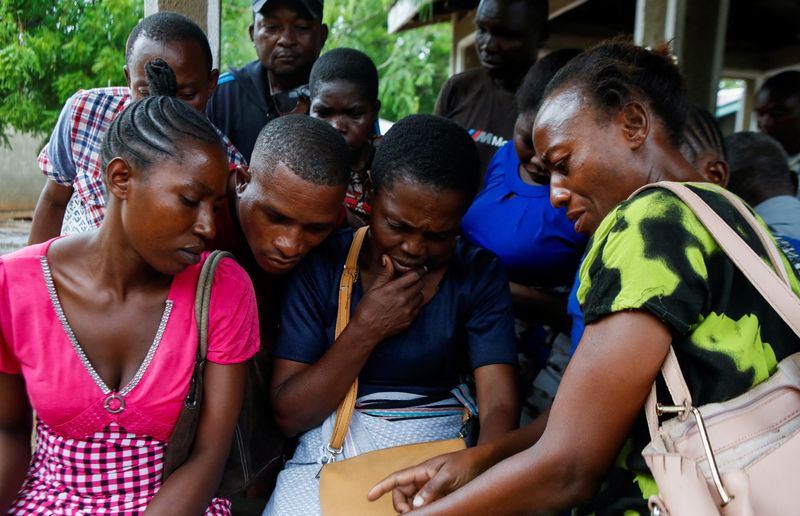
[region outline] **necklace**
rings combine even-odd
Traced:
[[[76,353],[92,379],[106,397],[104,401],[104,409],[111,414],[117,414],[123,412],[126,406],[124,397],[132,391],[140,381],[150,364],[163,336],[173,305],[173,301],[167,298],[159,325],[152,343],[144,359],[138,368],[134,376],[128,384],[118,392],[107,386],[89,360],[79,343],[66,317],[57,294],[49,265],[46,256],[41,256],[40,260],[48,292],[55,311]]]

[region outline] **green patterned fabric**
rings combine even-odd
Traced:
[[[581,269],[578,296],[587,325],[606,315],[625,310],[643,310],[656,316],[672,330],[674,349],[696,405],[727,400],[741,394],[770,376],[781,359],[800,349],[800,341],[730,260],[687,206],[671,192],[659,189],[645,191],[622,203],[604,219],[592,239]],[[619,514],[632,509],[648,515],[645,496],[653,493],[654,484],[640,452],[649,439],[642,413],[632,432],[623,457],[618,461],[589,509],[599,514]],[[723,196],[703,185],[691,184],[691,188],[743,237],[748,244],[766,261],[766,255],[754,232]],[[794,292],[800,295],[800,281],[784,258]],[[669,399],[666,389],[659,385],[659,399]]]

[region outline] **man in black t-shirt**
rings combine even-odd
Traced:
[[[478,145],[481,162],[481,172],[484,176],[494,152],[511,138],[517,115],[514,95],[530,66],[535,63],[539,46],[547,35],[548,0],[481,0],[476,14],[476,45],[482,67],[454,75],[442,87],[435,108],[435,113],[452,119],[468,130]]]
[[[311,68],[318,57],[328,35],[328,27],[322,23],[323,9],[323,0],[252,0],[253,22],[249,27],[249,35],[257,53],[258,59],[240,68],[234,68],[220,76],[216,90],[206,109],[209,119],[224,132],[249,162],[257,138],[261,130],[268,122],[281,115],[306,113],[308,106],[308,92],[307,85]]]

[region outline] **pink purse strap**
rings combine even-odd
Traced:
[[[737,197],[720,187],[704,184],[723,195],[744,218],[755,232],[766,250],[774,268],[770,268],[730,226],[694,192],[682,184],[671,182],[659,182],[644,186],[633,193],[631,197],[646,189],[661,188],[671,191],[690,208],[728,256],[793,331],[800,337],[800,300],[791,289],[787,272],[780,254],[768,233],[752,214],[747,206]],[[671,346],[661,370],[674,404],[691,406],[692,402],[690,394],[673,349]],[[655,439],[658,427],[656,391],[654,382],[645,405],[648,428],[652,439]]]

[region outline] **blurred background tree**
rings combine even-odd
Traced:
[[[111,85],[124,85],[124,46],[129,32],[143,16],[143,0],[81,0],[54,2],[47,0],[0,0],[0,140],[5,141],[11,129],[43,137],[49,134],[66,99],[79,89]],[[387,16],[393,0],[326,0],[324,21],[330,26],[330,34],[324,50],[345,46],[359,49],[370,55],[380,72],[380,95],[383,105],[381,117],[393,121],[412,113],[432,111],[440,87],[447,78],[451,37],[449,27],[441,24],[393,35],[387,34]],[[246,30],[252,21],[251,0],[222,0],[221,70],[242,65],[256,58]]]
[[[55,2],[47,0],[0,0],[0,136],[4,141],[11,128],[36,135],[49,134],[66,99],[79,88],[125,84],[123,72],[125,40],[131,29],[143,15],[143,2],[139,0],[78,0],[66,2]]]
[[[349,47],[364,51],[372,58],[378,68],[380,79],[380,98],[383,105],[380,117],[394,121],[409,114],[421,112],[432,112],[438,92],[448,75],[451,34],[449,25],[439,24],[391,35],[387,33],[387,16],[393,0],[326,0],[325,5],[325,23],[329,25],[330,33],[323,52],[332,48]],[[223,7],[221,62],[223,71],[232,66],[240,66],[255,59],[255,52],[249,39],[247,29],[252,20],[251,0],[224,0]]]

